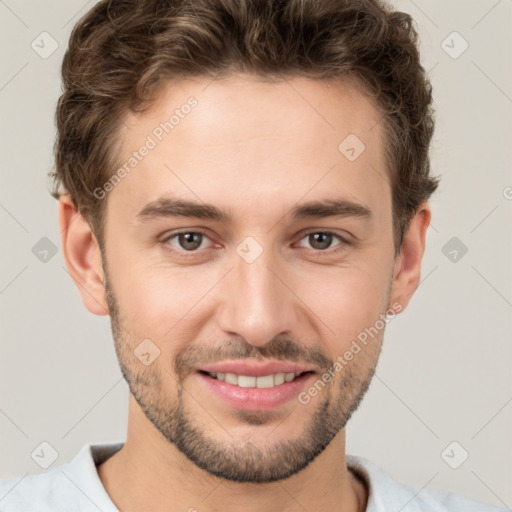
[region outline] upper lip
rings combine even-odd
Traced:
[[[309,371],[314,371],[312,368],[298,363],[274,361],[266,362],[258,362],[246,360],[240,360],[236,361],[228,361],[202,366],[197,370],[213,373],[231,373],[239,375],[252,376],[256,377],[279,373],[294,373],[298,374]]]

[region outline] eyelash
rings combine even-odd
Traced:
[[[169,241],[182,234],[199,234],[209,239],[208,234],[200,229],[194,230],[184,230],[172,233],[165,237],[161,242],[167,250],[174,254],[178,254],[182,257],[186,258],[191,256],[196,255],[200,252],[200,248],[192,251],[187,251],[184,249],[178,250],[170,247]],[[316,249],[309,249],[317,254],[335,254],[345,249],[345,246],[350,246],[352,243],[340,235],[332,231],[312,230],[302,235],[300,241],[312,234],[316,234],[320,233],[326,235],[332,235],[340,240],[340,247],[333,250],[329,248],[324,250]]]

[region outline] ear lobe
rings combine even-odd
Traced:
[[[59,199],[59,221],[61,232],[61,241],[63,254],[67,268],[80,293],[84,306],[92,313],[98,315],[105,315],[109,314],[103,282],[104,278],[101,262],[101,253],[95,236],[87,222],[79,212],[68,194],[64,194]]]
[[[393,277],[389,302],[391,304],[397,302],[402,305],[402,311],[406,308],[409,302],[420,283],[421,275],[421,265],[425,248],[426,232],[431,220],[431,211],[429,205],[425,201],[418,209],[410,221],[404,237],[400,252],[395,261],[393,272]]]

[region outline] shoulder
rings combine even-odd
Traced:
[[[28,473],[22,476],[4,479],[0,479],[0,512],[27,512],[35,510],[34,506],[37,505],[37,512],[77,512],[101,509],[104,512],[118,512],[106,492],[98,475],[96,466],[121,448],[122,442],[84,445],[71,461],[65,463],[43,473],[33,474]]]
[[[507,512],[508,509],[479,502],[453,492],[432,490],[409,485],[396,481],[376,464],[363,457],[352,455],[346,455],[347,467],[361,479],[365,482],[368,490],[368,500],[366,512],[386,512],[390,510],[399,510],[403,512]]]
[[[32,509],[35,503],[37,503],[39,512],[55,512],[67,510],[72,510],[68,507],[73,503],[73,484],[65,475],[66,463],[50,471],[38,474],[26,474],[22,476],[5,479],[0,480],[0,512],[27,512]]]
[[[454,512],[509,512],[506,508],[483,503],[452,492],[421,489],[416,487],[409,486],[411,490],[418,494],[416,498],[416,503],[409,508],[405,507],[404,512],[409,511],[419,511]]]

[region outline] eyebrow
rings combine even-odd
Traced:
[[[165,196],[149,203],[137,214],[136,219],[142,222],[163,218],[181,217],[213,220],[228,223],[234,219],[228,211],[211,204],[201,203]],[[331,217],[355,217],[370,221],[373,217],[371,209],[365,205],[343,198],[330,199],[310,201],[293,207],[288,214],[295,219],[317,219]]]

